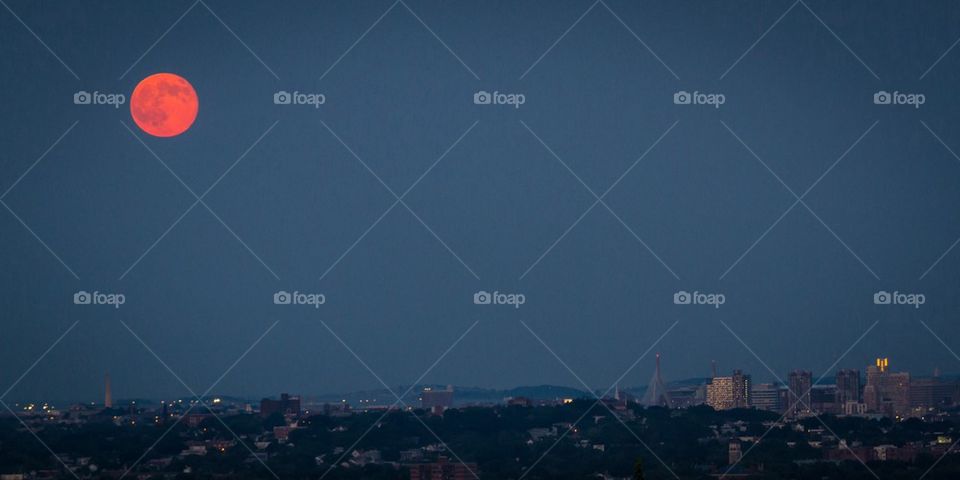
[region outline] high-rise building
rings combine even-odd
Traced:
[[[836,403],[841,406],[845,405],[849,402],[858,403],[861,401],[860,387],[860,374],[859,370],[851,369],[842,369],[837,372],[836,377],[836,385],[837,389],[836,396]]]
[[[774,383],[762,383],[751,386],[751,405],[757,409],[775,412],[782,412],[783,408],[781,404],[780,391],[781,389],[779,385]]]
[[[867,368],[867,381],[863,391],[863,400],[868,411],[874,413],[880,413],[891,416],[902,416],[908,413],[911,405],[910,398],[910,374],[906,372],[889,372],[889,360],[885,358],[877,358],[875,364]]]
[[[742,373],[740,370],[734,370],[733,375],[726,377],[714,377],[707,386],[707,404],[717,410],[722,410],[736,408],[746,408],[750,406],[751,377]]]
[[[811,403],[810,392],[812,388],[812,372],[803,370],[795,370],[789,373],[789,403],[788,407],[791,413],[807,412],[811,410]]]

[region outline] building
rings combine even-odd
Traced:
[[[910,393],[910,374],[906,372],[900,372],[896,373],[889,371],[889,360],[885,358],[877,358],[875,364],[867,368],[867,380],[863,392],[863,400],[869,413],[878,413],[890,416],[903,416],[909,413],[911,404]]]
[[[261,400],[260,413],[262,417],[268,417],[275,413],[279,413],[282,415],[300,415],[300,396],[292,396],[286,393],[282,393],[280,400],[269,399],[265,398]]]
[[[839,414],[843,412],[843,405],[836,403],[837,389],[835,385],[816,385],[810,391],[810,406],[812,411],[819,413]]]
[[[912,408],[925,409],[931,409],[947,407],[954,405],[958,400],[958,383],[955,381],[945,381],[940,378],[939,372],[935,372],[934,377],[912,379],[910,385],[910,402]]]
[[[784,408],[781,403],[780,385],[773,383],[752,384],[751,391],[751,402],[752,406],[760,410],[776,412],[782,412]]]
[[[811,409],[811,399],[810,395],[812,387],[812,372],[803,370],[795,370],[789,373],[789,396],[788,413],[793,414],[803,412],[809,412]]]
[[[431,387],[425,387],[421,393],[420,400],[421,408],[427,409],[439,413],[453,406],[454,396],[454,390],[452,385],[443,390],[438,390]]]
[[[741,370],[734,370],[733,375],[726,377],[714,377],[707,386],[707,404],[717,410],[722,410],[736,408],[746,408],[750,406],[751,377],[743,374]]]
[[[861,396],[860,392],[861,388],[860,374],[859,370],[851,369],[843,369],[838,371],[836,378],[836,385],[837,389],[836,396],[836,403],[839,405],[845,405],[850,402],[857,403],[861,402]]]
[[[468,480],[479,478],[479,472],[476,463],[452,463],[448,461],[447,457],[441,456],[436,463],[419,464],[409,465],[410,480]]]

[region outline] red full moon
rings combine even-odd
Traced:
[[[159,73],[148,76],[138,83],[131,96],[130,108],[133,121],[145,132],[156,137],[171,137],[179,135],[190,128],[197,116],[199,104],[195,90],[187,80],[180,76],[170,73]]]

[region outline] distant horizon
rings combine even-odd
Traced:
[[[397,400],[383,386],[379,388],[362,389],[344,392],[320,392],[282,391],[265,394],[244,395],[221,392],[211,392],[201,398],[230,398],[254,402],[267,398],[278,398],[282,394],[296,395],[308,399],[335,399],[339,397],[349,397],[369,393],[385,394],[383,404],[391,404]],[[547,384],[527,384],[504,388],[495,388],[444,383],[422,383],[418,384],[399,384],[390,386],[397,394],[402,393],[404,388],[415,387],[440,387],[453,386],[455,392],[459,390],[497,392],[509,392],[513,390],[545,388],[563,389],[580,392],[587,395],[583,398],[594,398],[592,394],[601,393],[607,390],[607,387],[595,388],[593,392],[571,385]],[[103,404],[103,396],[96,400],[56,399],[20,399],[15,401],[7,400],[8,404],[27,404],[41,402],[70,405],[90,404],[99,405]],[[176,400],[190,400],[196,398],[190,394],[153,397],[134,396],[128,397],[114,395],[114,403],[137,401],[161,402],[167,399]],[[692,377],[675,380],[665,380],[665,385],[675,387],[683,385],[691,385],[695,382],[710,380],[710,376]],[[911,378],[933,378],[960,379],[960,372],[941,372],[938,378],[931,373],[927,375],[910,372]],[[637,385],[619,386],[620,391],[640,392],[649,387],[645,384]],[[776,384],[782,386],[788,386],[776,380],[755,382],[752,384]],[[421,390],[413,389],[406,396],[416,396]],[[854,369],[861,371],[861,383],[866,381],[864,369]],[[823,376],[824,381],[829,380],[835,381],[835,375]],[[831,386],[836,384],[820,382],[813,386]],[[814,383],[820,377],[813,371],[812,376]],[[750,371],[742,372],[754,378]]]

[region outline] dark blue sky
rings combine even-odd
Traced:
[[[192,2],[9,2],[0,12],[0,188],[6,208],[0,210],[0,319],[0,393],[17,382],[6,398],[96,399],[109,370],[117,397],[155,397],[188,393],[128,328],[194,390],[201,393],[242,357],[214,391],[251,396],[287,391],[309,394],[380,387],[378,381],[320,322],[331,329],[390,386],[414,381],[473,325],[477,324],[421,381],[491,387],[544,383],[582,386],[530,330],[591,387],[607,388],[671,326],[659,345],[666,380],[707,375],[713,358],[724,372],[739,367],[766,381],[799,367],[822,373],[846,353],[838,367],[863,367],[879,354],[890,356],[895,369],[960,371],[956,345],[960,250],[943,255],[960,236],[960,161],[945,146],[960,152],[958,105],[960,7],[951,2],[925,2],[923,9],[903,2],[467,2],[407,1],[262,3],[210,1],[192,6]],[[196,199],[127,129],[130,108],[73,104],[77,90],[129,94],[140,79],[157,72],[175,72],[194,84],[201,113],[188,133],[171,139],[137,135],[198,196],[216,183],[202,201],[166,233]],[[328,302],[320,308],[272,304],[276,290],[324,293]],[[72,304],[77,290],[124,293],[122,308]],[[523,293],[523,307],[472,304],[476,290]],[[722,308],[672,303],[677,290],[723,293]],[[925,294],[922,308],[873,304],[879,290]],[[321,108],[272,103],[278,90],[325,94]],[[473,104],[477,90],[522,93],[522,107]],[[874,105],[875,91],[923,93],[923,106]],[[674,105],[674,92],[723,93],[723,106]],[[623,385],[645,384],[653,367],[652,354],[624,377]],[[20,382],[16,380],[75,322],[79,322]],[[372,228],[375,223],[415,181],[416,186]],[[75,121],[77,125],[32,167]]]

